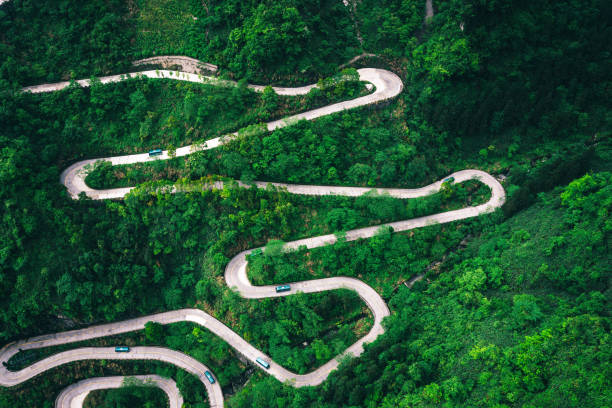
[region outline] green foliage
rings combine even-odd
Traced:
[[[525,294],[521,294],[513,296],[513,303],[512,314],[518,326],[522,327],[528,324],[536,322],[542,318],[543,314],[537,304],[536,299],[533,295]]]
[[[277,240],[270,240],[266,245],[264,252],[265,256],[270,257],[276,257],[280,255],[283,249],[284,243],[283,241]]]
[[[294,253],[286,254],[284,263],[290,262],[289,271],[308,265],[316,277],[329,275],[324,271],[335,270],[340,274],[358,277],[390,294],[389,305],[395,311],[386,323],[387,333],[371,345],[359,359],[346,362],[322,386],[322,394],[271,388],[265,380],[247,387],[233,401],[236,406],[252,406],[257,395],[294,401],[299,400],[310,406],[344,407],[348,406],[421,407],[438,405],[481,406],[604,406],[610,403],[609,300],[604,295],[610,291],[607,281],[599,281],[596,288],[577,297],[558,288],[556,283],[538,273],[543,256],[552,266],[567,261],[580,265],[589,262],[588,270],[597,270],[607,264],[607,257],[599,253],[572,252],[571,257],[544,255],[550,236],[572,234],[575,227],[565,219],[575,211],[561,204],[561,196],[588,208],[591,202],[608,203],[608,173],[598,173],[576,181],[564,189],[543,195],[536,205],[493,228],[487,226],[486,220],[473,221],[462,227],[454,239],[454,228],[431,227],[411,232],[409,236],[382,232],[372,239],[351,245],[342,244],[308,251],[299,257]],[[437,241],[447,248],[458,244],[466,235],[477,233],[482,227],[486,232],[468,244],[466,249],[450,255],[442,265],[431,269],[428,284],[417,283],[410,289],[401,285],[394,291],[386,289],[397,282],[396,268],[407,268],[398,276],[407,277],[411,270],[424,270],[429,259],[440,259],[431,243]],[[594,236],[607,228],[602,218],[608,211],[600,210],[577,221]],[[276,274],[284,273],[283,261],[276,260]],[[280,279],[297,278],[293,273]],[[257,259],[251,259],[251,266],[257,265]]]
[[[363,38],[363,47],[372,52],[384,52],[399,56],[403,56],[405,48],[413,41],[416,31],[422,25],[424,3],[413,0],[387,0],[379,1],[365,0],[360,2],[352,1],[348,2],[355,12],[359,30]]]
[[[113,167],[110,161],[103,161],[101,160],[96,162],[93,166],[89,165],[91,167],[84,169],[89,172],[86,178],[87,184],[93,188],[99,189],[106,185],[110,184],[114,182],[115,176],[113,172]]]
[[[136,56],[147,57],[158,55],[183,55],[190,44],[190,34],[197,26],[197,22],[192,13],[192,1],[186,0],[137,0],[131,4],[131,12],[134,16],[135,42],[135,50]]]
[[[95,75],[123,72],[128,68],[133,55],[130,44],[133,33],[131,29],[133,22],[126,3],[119,1],[93,1],[82,4],[54,0],[45,3],[44,7],[30,2],[13,2],[3,5],[0,16],[0,26],[3,33],[0,37],[0,79],[18,83],[23,86],[38,83],[89,77]]]
[[[168,406],[168,398],[162,389],[152,386],[146,386],[143,384],[135,384],[129,383],[119,388],[107,390],[97,390],[88,394],[83,403],[83,408],[91,408],[95,407],[106,408],[162,408]]]
[[[359,185],[363,185],[374,186],[377,175],[374,169],[365,164],[357,163],[350,167],[347,173],[347,177],[352,184]]]
[[[278,96],[272,87],[268,86],[264,90],[262,94],[263,109],[263,113],[261,115],[262,120],[266,120],[270,117],[271,113],[275,111],[278,107]]]
[[[479,67],[478,56],[472,49],[468,41],[462,34],[458,28],[453,23],[452,28],[448,27],[443,28],[444,33],[432,36],[429,40],[418,47],[412,52],[413,64],[426,75],[428,81],[435,83],[439,83],[450,77],[463,75],[472,72],[477,71]]]
[[[268,5],[261,4],[255,9],[253,14],[246,18],[243,27],[235,29],[230,33],[228,47],[225,51],[228,59],[230,69],[240,75],[251,79],[257,71],[265,66],[282,67],[281,75],[293,72],[307,71],[308,65],[298,66],[298,59],[308,45],[309,37],[308,29],[299,12],[289,0]]]
[[[268,133],[250,129],[223,148],[149,166],[128,168],[100,164],[87,181],[96,186],[133,185],[152,180],[200,179],[216,173],[237,178],[299,183],[420,187],[469,166],[508,176],[505,213],[395,235],[386,229],[370,240],[270,256],[257,252],[250,257],[249,272],[257,283],[278,283],[341,274],[363,279],[382,293],[392,309],[386,332],[357,359],[346,359],[320,388],[294,389],[258,372],[244,385],[246,370],[223,341],[189,325],[163,328],[149,325],[134,344],[162,342],[210,364],[222,384],[237,392],[226,403],[232,407],[332,407],[519,406],[599,407],[611,405],[610,338],[610,144],[609,139],[610,5],[603,1],[434,1],[435,17],[422,28],[423,3],[410,0],[360,1],[230,1],[47,2],[43,5],[12,0],[0,5],[0,195],[2,202],[0,236],[1,337],[4,342],[34,334],[198,304],[219,317],[287,367],[302,373],[323,363],[368,329],[369,319],[359,299],[345,295],[291,296],[284,303],[271,300],[245,302],[222,284],[222,269],[234,253],[270,242],[328,233],[477,203],[487,195],[477,185],[449,185],[441,195],[405,203],[375,194],[350,200],[334,197],[290,197],[284,192],[234,188],[173,195],[155,191],[162,183],[145,184],[123,202],[71,201],[57,182],[60,171],[79,159],[181,146],[364,92],[351,69],[323,81],[305,97],[289,99],[267,91],[259,98],[243,82],[232,88],[133,79],[120,84],[69,89],[46,95],[12,93],[18,86],[127,71],[133,59],[161,53],[184,54],[221,65],[221,75],[248,78],[258,83],[311,83],[336,72],[338,65],[364,50],[382,55],[375,62],[393,70],[404,78],[404,93],[387,107],[346,112]],[[94,375],[159,372],[174,376],[191,406],[203,405],[204,390],[194,377],[157,363],[96,364],[88,361],[53,370],[13,390],[0,390],[0,406],[49,406],[61,388],[78,379]],[[419,273],[427,275],[409,289],[401,283]]]
[[[53,402],[61,391],[77,381],[93,377],[142,375],[155,374],[165,377],[175,379],[187,406],[204,408],[206,403],[205,391],[198,379],[194,376],[168,364],[152,361],[87,361],[71,363],[51,370],[22,385],[8,389],[4,388],[0,389],[0,403],[7,407],[30,406],[49,408],[53,406]],[[168,401],[164,393],[151,392],[143,387],[138,386],[137,389],[121,392],[111,398],[119,397],[141,404],[154,403],[153,407],[168,405]],[[95,400],[88,399],[87,404],[99,407],[108,393],[94,393]]]
[[[592,163],[595,155],[595,151],[582,145],[570,146],[571,152],[563,152],[557,151],[547,160],[540,164],[534,169],[527,169],[520,167],[513,172],[510,183],[519,187],[512,190],[507,202],[504,206],[504,211],[507,215],[511,215],[520,210],[526,208],[536,200],[537,193],[550,190],[555,186],[570,182],[571,180],[584,174]]]
[[[145,331],[144,329],[146,339],[156,344],[162,344],[165,334],[164,326],[158,323],[154,322],[147,322],[145,325]]]

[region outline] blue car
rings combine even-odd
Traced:
[[[258,357],[257,359],[256,357],[256,362],[258,363],[266,369],[268,369],[270,368],[270,364],[263,360],[263,359]]]
[[[276,287],[276,291],[277,293],[290,291],[291,289],[290,285],[281,285]]]
[[[115,348],[115,352],[129,352],[130,350],[130,348],[126,346],[118,346],[116,347]]]
[[[149,156],[155,156],[162,155],[162,149],[154,149],[149,151]]]
[[[215,383],[215,380],[211,373],[209,371],[205,371],[205,373],[204,373],[210,383],[213,384]]]
[[[443,183],[453,183],[455,179],[453,178],[455,177],[449,177],[445,179],[444,178]]]

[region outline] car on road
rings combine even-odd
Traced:
[[[154,149],[149,151],[149,156],[155,156],[162,155],[163,152],[162,149]]]
[[[205,373],[204,373],[206,377],[211,384],[214,384],[215,382],[215,380],[213,376],[209,371],[205,371]]]
[[[256,362],[258,363],[266,369],[268,369],[270,368],[270,364],[262,359],[263,358],[258,357],[257,359],[256,357]]]
[[[290,285],[281,285],[276,287],[276,292],[278,293],[290,291],[291,289]]]
[[[445,179],[444,178],[443,183],[453,183],[455,179],[453,178],[455,177],[449,177]]]
[[[129,352],[130,350],[130,348],[126,346],[116,346],[115,348],[115,352]]]

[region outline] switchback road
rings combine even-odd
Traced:
[[[375,340],[384,331],[381,321],[390,314],[387,305],[374,289],[358,279],[347,277],[337,277],[292,283],[290,292],[277,293],[274,286],[253,286],[247,276],[247,256],[253,249],[240,253],[230,260],[225,271],[225,282],[245,298],[261,298],[289,296],[298,292],[313,293],[345,288],[355,291],[371,310],[374,317],[372,329],[343,353],[310,373],[299,375],[286,369],[249,343],[220,321],[198,309],[183,309],[102,325],[27,339],[5,346],[0,352],[0,361],[6,361],[20,350],[33,349],[64,344],[143,329],[146,322],[151,321],[167,324],[182,321],[190,321],[208,329],[224,340],[257,367],[263,369],[255,361],[258,357],[269,363],[270,367],[265,371],[279,380],[298,387],[319,385],[338,366],[340,357],[350,354],[356,357],[362,353],[364,344]],[[73,361],[89,359],[149,359],[169,362],[197,375],[207,388],[211,407],[221,407],[224,399],[217,381],[212,387],[203,375],[206,368],[198,361],[182,353],[160,347],[135,347],[128,353],[115,353],[114,349],[89,347],[65,351],[43,359],[19,371],[12,372],[0,366],[0,385],[9,386],[16,385],[54,367]],[[361,80],[373,84],[374,92],[365,96],[299,114],[266,124],[269,131],[302,119],[310,120],[344,110],[392,99],[401,92],[403,85],[398,76],[386,70],[366,68],[358,71]],[[476,178],[491,189],[491,197],[488,202],[477,206],[386,224],[396,231],[404,231],[438,223],[446,223],[473,217],[493,211],[505,202],[505,190],[494,177],[479,170],[464,170],[448,175],[457,183]],[[168,152],[164,151],[161,156],[149,157],[148,153],[79,161],[68,168],[61,174],[61,180],[72,197],[77,198],[81,192],[93,199],[122,199],[132,188],[94,190],[85,184],[87,166],[103,159],[117,165],[169,159]],[[372,190],[365,188],[268,183],[263,181],[255,183],[259,188],[271,184],[285,188],[292,194],[358,196]],[[151,78],[167,78],[195,82],[217,83],[222,86],[233,86],[227,81],[220,81],[189,73],[166,71],[145,71],[138,74]],[[441,180],[425,187],[414,189],[375,189],[380,193],[385,193],[398,198],[417,198],[436,193],[443,186]],[[331,234],[285,243],[285,249],[294,249],[303,246],[313,248],[335,243],[336,236]],[[201,145],[186,146],[176,150],[176,156],[185,156],[194,151],[215,148],[231,139],[230,137],[212,139]],[[347,231],[346,236],[347,241],[372,237],[381,226],[374,226]],[[30,92],[49,92],[67,87],[67,82],[24,88]],[[296,88],[275,88],[277,93],[287,95],[300,95],[308,92],[313,86]],[[117,75],[100,79],[102,83],[116,82],[126,77]],[[203,188],[221,187],[223,183],[219,182]],[[89,86],[89,80],[77,81],[83,86]],[[258,92],[264,89],[260,86],[250,86]]]
[[[55,408],[81,408],[88,394],[92,391],[98,390],[115,389],[123,386],[132,379],[138,380],[136,385],[141,385],[161,388],[167,396],[169,401],[169,408],[182,408],[184,400],[177,387],[175,382],[171,379],[164,378],[156,375],[143,375],[127,377],[122,376],[104,377],[99,377],[83,380],[68,387],[63,390],[56,399]]]

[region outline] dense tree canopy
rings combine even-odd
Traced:
[[[385,332],[359,359],[347,359],[319,388],[295,389],[249,367],[220,339],[193,324],[149,325],[143,331],[97,341],[92,345],[149,344],[178,349],[212,366],[231,407],[420,407],[443,406],[538,407],[598,407],[612,405],[610,361],[610,230],[612,152],[610,107],[612,4],[603,0],[514,1],[434,0],[435,17],[425,25],[423,1],[212,0],[62,1],[9,0],[0,6],[0,339],[2,344],[29,336],[186,307],[198,307],[212,314],[291,369],[302,373],[319,366],[367,331],[372,319],[356,295],[344,292],[251,301],[243,300],[225,286],[221,274],[229,259],[241,250],[305,237],[336,232],[340,243],[310,251],[255,253],[250,257],[249,277],[262,284],[344,275],[364,280],[381,294],[391,309]],[[155,188],[173,182],[193,185],[223,178],[340,185],[420,187],[464,168],[480,168],[500,178],[508,197],[501,211],[472,220],[432,226],[401,234],[383,228],[370,240],[344,243],[342,231],[486,202],[489,193],[478,182],[450,185],[426,199],[402,201],[372,194],[357,198],[293,196],[274,189],[244,189],[230,183],[222,190],[165,195]],[[83,362],[60,367],[16,388],[0,390],[0,406],[50,407],[60,388],[88,376],[159,373],[176,379],[189,407],[205,407],[205,391],[196,378],[170,366],[151,362]],[[134,59],[162,54],[186,55],[220,65],[220,76],[240,80],[238,87],[224,87],[139,79],[81,89],[76,83],[61,92],[39,95],[19,93],[20,86],[128,72]],[[218,149],[142,166],[98,165],[87,180],[94,187],[141,185],[124,201],[71,200],[58,182],[61,171],[77,160],[177,147],[240,130],[240,137]],[[267,133],[257,124],[365,93],[353,69],[339,72],[338,66],[362,52],[378,54],[358,60],[352,67],[377,66],[395,71],[405,83],[401,96],[384,106],[352,110]],[[276,95],[269,87],[260,95],[248,90],[246,81],[267,84],[319,83],[320,87],[297,99]],[[158,397],[140,389],[103,394],[113,403],[146,404]],[[10,364],[24,365],[59,348],[18,354]]]

